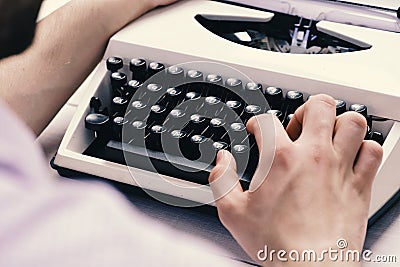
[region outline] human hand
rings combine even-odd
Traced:
[[[337,117],[335,111],[335,102],[331,97],[324,95],[314,96],[297,110],[286,131],[275,117],[276,150],[272,166],[263,184],[256,190],[243,192],[239,183],[229,192],[215,202],[222,222],[248,254],[259,263],[271,266],[289,265],[320,266],[337,265],[326,257],[324,262],[279,262],[275,257],[273,262],[261,262],[257,257],[257,253],[267,245],[269,250],[280,250],[291,251],[316,250],[318,257],[322,251],[329,248],[338,249],[336,242],[340,238],[348,241],[347,249],[361,251],[365,237],[372,184],[382,158],[382,148],[374,141],[364,141],[367,126],[365,118],[355,112],[347,112]],[[221,179],[229,180],[233,178],[237,180],[235,160],[229,152],[221,151],[217,158],[217,164],[210,176],[211,187],[215,195],[221,189],[211,182]],[[266,139],[271,136],[263,124],[266,114],[251,119],[247,125],[248,130],[255,135],[260,152]],[[344,263],[345,266],[358,265],[357,262]],[[260,158],[261,163],[266,159]]]

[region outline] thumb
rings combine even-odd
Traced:
[[[218,209],[222,208],[222,210],[224,206],[231,206],[242,196],[243,190],[239,182],[239,178],[236,172],[236,162],[234,158],[231,153],[225,150],[222,150],[218,153],[216,161],[216,165],[210,174],[209,179],[209,183],[215,199],[216,203]]]

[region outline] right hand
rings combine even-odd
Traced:
[[[304,266],[337,266],[338,263],[325,258],[325,262],[280,262],[275,258],[273,262],[261,262],[257,257],[257,253],[267,245],[269,249],[290,251],[294,249],[300,251],[313,249],[318,253],[330,247],[337,249],[336,243],[339,238],[347,239],[348,249],[361,251],[365,237],[372,184],[382,158],[382,148],[374,141],[364,141],[367,126],[365,118],[355,112],[348,112],[336,117],[335,102],[331,97],[324,95],[313,96],[313,97],[297,110],[286,131],[279,121],[275,118],[276,144],[275,157],[270,171],[262,185],[254,192],[244,191],[239,183],[222,197],[216,200],[219,216],[222,222],[248,254],[261,264],[272,266]],[[220,179],[237,179],[235,160],[229,152],[223,151],[218,154],[217,163],[210,176],[210,182]],[[255,136],[260,152],[264,144],[263,136],[270,136],[266,132],[272,129],[263,129],[261,121],[267,118],[262,115],[249,121],[247,128]],[[220,193],[216,184],[210,184],[215,196]],[[344,266],[354,266],[360,263],[348,262]]]

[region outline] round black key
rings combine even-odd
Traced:
[[[232,78],[228,78],[225,84],[227,88],[234,92],[237,92],[243,89],[243,84],[241,80],[240,79]]]
[[[122,130],[123,128],[128,122],[125,118],[121,116],[118,116],[113,119],[112,130],[113,128],[113,138],[118,141],[121,141],[122,139]]]
[[[166,84],[169,87],[175,87],[181,85],[185,83],[185,74],[183,68],[176,66],[172,66],[167,69]]]
[[[111,82],[112,88],[119,88],[125,86],[127,83],[127,77],[124,73],[118,72],[113,72],[111,75]]]
[[[149,78],[158,73],[164,70],[165,69],[165,65],[161,63],[155,62],[151,62],[149,65],[148,70],[148,74]]]
[[[288,91],[286,94],[287,112],[287,114],[290,114],[295,112],[304,102],[304,97],[302,92],[298,91]]]
[[[284,127],[288,127],[287,126],[292,118],[293,118],[294,114],[290,114],[288,115],[287,115],[283,123]]]
[[[263,89],[261,84],[253,83],[255,82],[251,82],[247,84],[246,85],[245,90],[248,91],[253,92],[251,91],[255,91],[258,92],[263,90],[261,89]]]
[[[146,106],[148,105],[144,102],[140,100],[133,100],[131,104],[131,110],[130,108],[131,113],[129,114],[132,121],[133,120],[138,120],[143,121],[147,120],[149,113],[149,109],[151,108]]]
[[[226,106],[237,113],[236,114],[240,115],[239,116],[242,114],[244,107],[243,103],[240,101],[232,100],[230,100],[226,102]]]
[[[163,86],[159,84],[153,83],[149,84],[147,87],[147,91],[148,91],[153,93],[161,91],[163,88]]]
[[[94,131],[98,134],[101,132],[106,130],[108,126],[109,122],[109,116],[104,115],[104,114],[95,113],[91,113],[87,115],[85,119],[85,127],[90,130]]]
[[[246,98],[247,96],[246,102],[251,103],[256,103],[258,102],[260,97],[262,94],[262,92],[263,88],[261,84],[253,83],[255,82],[249,82],[251,83],[247,83],[245,87],[245,92]]]
[[[205,135],[210,138],[211,138],[216,141],[222,140],[226,142],[229,142],[229,138],[227,138],[223,139],[224,135],[225,137],[229,137],[225,134],[227,133],[227,129],[225,129],[226,125],[226,121],[221,118],[212,118],[210,121],[209,126],[207,130]]]
[[[171,87],[167,89],[166,93],[160,103],[168,109],[172,109],[182,102],[185,96],[181,87]]]
[[[130,124],[129,129],[128,129],[124,132],[125,136],[124,139],[129,140],[132,145],[144,146],[145,144],[145,130],[147,126],[146,121],[136,120]]]
[[[282,106],[283,93],[281,88],[273,87],[268,87],[263,91],[266,99],[272,110],[273,109],[280,109]]]
[[[190,119],[186,127],[184,128],[186,132],[187,132],[190,134],[203,134],[207,128],[209,123],[207,118],[201,115],[197,114],[194,114],[190,116]]]
[[[218,97],[223,101],[225,101],[227,95],[227,91],[223,86],[223,79],[220,75],[214,74],[208,74],[206,78],[206,82],[207,92],[208,96],[213,96]]]
[[[174,109],[168,114],[167,118],[164,123],[164,126],[169,130],[183,130],[188,123],[189,119],[186,114],[185,110],[177,108],[175,109]]]
[[[379,143],[382,146],[384,142],[384,138],[382,133],[380,132],[375,131],[372,133],[371,140],[377,141],[375,142]]]
[[[181,151],[182,149],[180,148],[188,147],[189,137],[188,135],[185,131],[181,130],[171,130],[170,132],[165,134],[162,136],[163,148],[163,152],[167,154],[175,155],[179,156],[183,153]]]
[[[185,94],[187,95],[186,96],[185,99],[190,101],[194,101],[198,100],[202,97],[200,93],[194,92],[189,92]]]
[[[217,151],[223,150],[227,150],[229,148],[229,144],[225,142],[221,141],[218,141],[213,143],[213,148]]]
[[[195,135],[190,138],[191,143],[192,143],[191,147],[193,152],[187,158],[192,160],[196,160],[205,163],[209,164],[213,164],[215,161],[217,151],[213,148],[213,141],[201,135]]]
[[[337,99],[335,100],[336,104],[336,115],[338,116],[344,113],[345,111],[346,113],[346,102],[342,100]]]
[[[224,106],[219,97],[211,96],[209,96],[204,99],[204,104],[202,110],[202,114],[203,114],[208,117],[214,117],[219,115]]]
[[[90,101],[90,108],[92,109],[93,113],[100,113],[100,109],[102,105],[101,100],[97,97],[92,97]]]
[[[156,104],[158,105],[153,105],[151,108],[151,110],[148,121],[147,121],[149,125],[154,125],[152,124],[158,125],[162,125],[164,122],[168,114],[167,111],[166,107]]]
[[[276,116],[282,123],[284,119],[284,114],[279,110],[269,110],[268,109],[267,114],[271,114]]]
[[[108,70],[112,72],[119,72],[117,71],[123,68],[123,60],[121,58],[117,57],[111,57],[107,59],[106,64]]]
[[[249,162],[250,147],[248,145],[244,144],[237,144],[232,146],[231,152],[236,161],[237,171],[240,176],[244,173]]]
[[[201,107],[204,101],[203,101],[201,93],[200,93],[192,91],[187,93],[186,92],[185,100],[186,100],[188,105],[187,109],[189,113],[191,113],[198,112],[198,111]]]
[[[207,106],[213,106],[217,105],[221,103],[221,99],[217,97],[211,96],[207,97],[206,96],[205,102]]]
[[[189,141],[185,147],[181,147],[182,151],[181,151],[184,157],[190,160],[199,160],[199,159],[201,156],[200,150],[199,149],[202,144],[206,143],[208,139],[204,136],[200,135],[194,135],[190,137]]]
[[[186,77],[186,81],[185,90],[187,90],[187,92],[196,92],[202,95],[206,96],[207,94],[206,90],[205,90],[207,87],[205,83],[203,83],[204,74],[200,71],[194,70],[189,70],[187,73]]]
[[[368,115],[368,110],[366,105],[360,104],[353,104],[349,107],[349,111],[353,111],[358,113],[364,116],[365,117],[369,116]]]
[[[223,85],[223,79],[220,75],[214,74],[208,74],[206,78],[206,82],[213,84],[222,85]]]
[[[137,80],[132,80],[128,82],[127,88],[131,96],[133,96],[140,88],[143,84],[141,81]]]
[[[111,110],[112,108],[112,114],[121,116],[125,114],[127,107],[129,103],[129,99],[122,97],[117,96],[119,97],[114,97],[112,101],[112,105]]]
[[[232,144],[233,143],[237,143],[235,144],[241,143],[246,139],[248,134],[247,133],[245,124],[244,124],[240,122],[235,122],[230,125],[228,135],[224,135],[221,139]]]
[[[132,73],[132,78],[133,80],[137,80],[142,82],[146,80],[147,76],[147,69],[146,62],[144,59],[136,58],[135,58],[130,61],[130,70]]]
[[[247,105],[245,108],[243,113],[241,117],[243,122],[246,123],[247,123],[250,118],[257,115],[262,114],[262,108],[260,106],[256,105]]]
[[[149,149],[156,151],[162,151],[163,146],[162,143],[162,139],[161,135],[166,132],[166,128],[161,125],[155,125],[151,127],[149,132],[147,136],[146,137],[146,147]]]
[[[144,101],[137,100],[132,102],[132,107],[137,110],[141,110],[147,107],[146,103],[142,102]]]
[[[187,73],[187,79],[189,83],[194,82],[199,82],[203,81],[204,76],[202,72],[195,70],[189,70]]]

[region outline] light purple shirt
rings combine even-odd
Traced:
[[[102,184],[94,183],[83,186],[79,183],[72,183],[68,181],[50,180],[44,158],[39,147],[34,142],[34,137],[27,127],[0,101],[0,247],[0,266],[9,267],[20,266],[39,267],[56,266],[60,267],[143,266],[232,266],[237,264],[228,259],[204,252],[205,247],[209,252],[211,244],[193,238],[160,225],[136,211],[119,193]],[[215,247],[216,254],[220,254]]]

